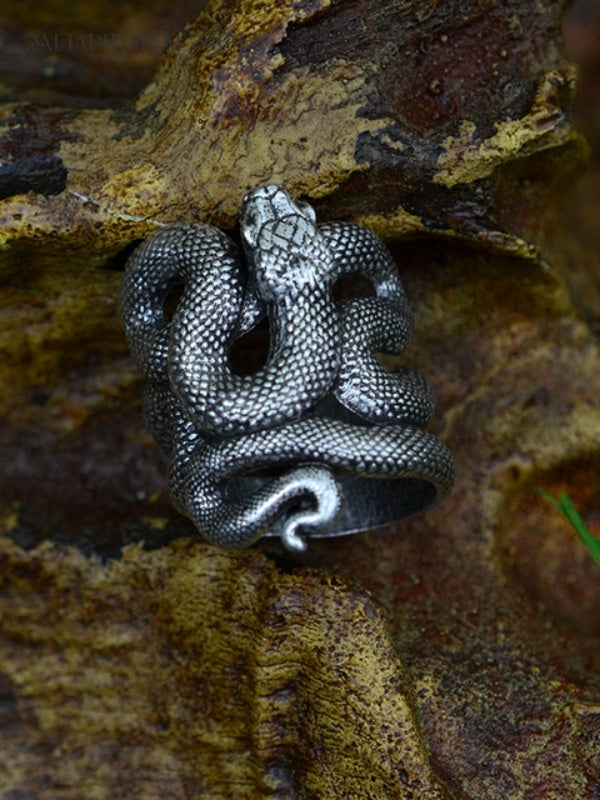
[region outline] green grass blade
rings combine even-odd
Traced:
[[[539,487],[538,491],[564,515],[574,529],[576,533],[587,549],[599,567],[600,565],[600,540],[595,537],[587,527],[570,499],[566,493],[561,493],[557,499]]]

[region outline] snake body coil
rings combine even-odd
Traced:
[[[130,349],[148,380],[146,416],[159,443],[170,456],[169,486],[173,501],[210,541],[228,547],[246,547],[278,523],[285,546],[297,550],[305,549],[305,535],[323,535],[333,528],[345,501],[337,476],[347,473],[365,477],[409,478],[430,484],[438,496],[449,492],[454,477],[451,453],[439,440],[422,430],[434,410],[434,396],[425,381],[411,369],[388,373],[376,358],[375,352],[401,353],[413,331],[413,317],[389,252],[367,228],[340,222],[317,225],[313,209],[274,185],[249,192],[244,201],[240,222],[246,262],[234,243],[215,227],[198,223],[165,228],[140,245],[127,264],[122,295],[125,327]],[[228,362],[232,343],[268,314],[272,343],[265,367],[251,375],[235,375]],[[375,296],[336,303],[331,292],[338,278],[355,272],[370,280]],[[229,497],[226,480],[267,468],[284,470],[240,500]],[[167,295],[176,284],[184,287],[171,321],[166,321],[163,308]],[[321,415],[327,406],[346,421]]]

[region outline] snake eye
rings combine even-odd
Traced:
[[[255,247],[257,240],[257,218],[255,210],[246,210],[242,223],[241,228],[244,241],[249,245]]]
[[[313,207],[309,203],[302,201],[297,201],[297,205],[299,209],[305,217],[309,218],[313,223],[316,223],[316,213]]]

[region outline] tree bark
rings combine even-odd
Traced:
[[[171,41],[151,82],[131,102],[106,108],[9,102],[0,110],[1,272],[0,441],[4,460],[0,497],[0,796],[50,798],[158,797],[500,799],[516,797],[593,800],[600,784],[597,760],[600,633],[596,614],[600,580],[594,563],[535,489],[568,490],[592,529],[597,531],[600,436],[600,362],[596,338],[569,290],[572,272],[592,262],[574,257],[559,209],[587,149],[570,121],[575,70],[561,51],[562,3],[449,3],[345,0],[272,3],[213,1]],[[200,543],[165,499],[162,459],[142,427],[138,376],[126,352],[119,311],[120,270],[132,245],[167,222],[202,220],[234,232],[241,198],[250,187],[275,182],[312,201],[320,219],[350,219],[368,225],[390,243],[418,320],[409,363],[429,379],[439,395],[433,428],[455,452],[459,479],[450,499],[424,516],[385,531],[312,544],[306,556],[293,560],[271,544],[233,555]]]

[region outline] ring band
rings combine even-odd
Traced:
[[[436,498],[436,488],[434,484],[423,479],[414,478],[373,480],[350,476],[341,476],[338,480],[345,501],[340,514],[325,531],[313,531],[310,538],[335,537],[353,534],[388,526],[420,513],[432,504]],[[229,497],[235,502],[244,503],[249,496],[264,487],[266,479],[246,477],[232,480],[229,489]],[[281,537],[284,531],[284,519],[278,518],[264,535]]]
[[[385,371],[376,353],[401,354],[413,331],[413,316],[390,253],[371,231],[355,224],[339,222],[317,224],[314,209],[271,184],[246,194],[240,217],[243,253],[224,233],[201,223],[166,227],[145,241],[127,261],[122,292],[123,317],[130,350],[147,380],[146,423],[169,458],[168,483],[174,506],[193,521],[200,533],[212,543],[231,548],[248,546],[264,535],[279,535],[287,548],[300,552],[311,537],[337,536],[388,525],[420,512],[451,490],[455,468],[448,447],[424,429],[436,405],[432,391],[422,377],[410,369]],[[234,342],[268,316],[271,348],[265,365],[252,375],[236,375],[229,364],[229,352]],[[356,273],[369,280],[374,295],[337,302],[331,292],[338,279]],[[165,319],[164,303],[175,285],[182,290],[171,320]]]

